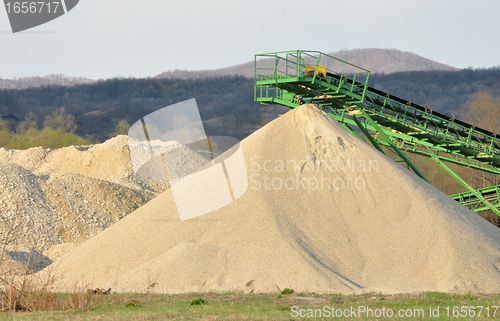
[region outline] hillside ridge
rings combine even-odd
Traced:
[[[369,70],[375,73],[390,73],[408,71],[427,71],[432,70],[455,71],[460,69],[425,58],[410,52],[393,49],[368,48],[356,49],[349,50],[345,49],[327,54]],[[239,75],[254,78],[254,61],[250,61],[245,63],[219,69],[191,71],[178,69],[161,73],[155,76],[155,78],[170,78],[193,79],[229,75]]]

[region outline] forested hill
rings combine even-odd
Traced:
[[[404,72],[388,74],[376,74],[370,77],[370,86],[421,105],[426,105],[430,108],[442,112],[449,113],[453,113],[457,116],[462,115],[464,105],[472,94],[481,91],[489,91],[496,96],[500,96],[500,66],[486,69],[464,69],[457,71],[436,71]]]
[[[85,138],[92,136],[102,141],[106,140],[113,131],[120,120],[126,120],[130,125],[154,111],[166,106],[195,97],[208,135],[230,135],[242,139],[281,113],[286,112],[285,108],[269,108],[254,102],[253,93],[253,79],[235,76],[226,76],[200,80],[162,79],[113,79],[89,84],[66,87],[62,86],[48,86],[18,90],[0,90],[0,116],[8,121],[13,129],[30,111],[36,114],[40,126],[43,122],[44,117],[63,107],[67,113],[74,115],[78,128],[75,133]]]
[[[285,107],[261,105],[253,101],[253,79],[240,76],[223,76],[203,79],[114,79],[88,84],[69,86],[49,86],[16,90],[0,90],[0,117],[8,120],[12,129],[30,112],[34,112],[41,126],[45,117],[64,106],[67,113],[74,115],[78,127],[76,134],[86,138],[92,135],[102,141],[106,140],[113,131],[120,120],[126,120],[130,125],[147,114],[171,104],[192,98],[196,98],[208,135],[231,135],[241,139],[287,110]],[[500,97],[500,68],[474,70],[470,69],[455,71],[421,71],[386,74],[375,74],[369,78],[371,86],[416,103],[444,113],[452,113],[457,116],[461,115],[464,104],[474,92],[489,90]]]

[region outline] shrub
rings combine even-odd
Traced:
[[[197,298],[197,299],[192,300],[190,304],[191,305],[201,305],[206,303],[206,301],[201,298]]]

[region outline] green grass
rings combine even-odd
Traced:
[[[378,294],[344,295],[335,294],[325,295],[306,293],[283,295],[279,298],[277,294],[248,294],[228,292],[224,293],[198,293],[177,295],[127,294],[96,295],[91,311],[82,312],[70,311],[45,311],[28,313],[24,312],[12,313],[0,313],[0,320],[156,320],[160,319],[179,320],[286,320],[301,319],[320,320],[320,318],[292,318],[292,307],[296,306],[297,314],[300,308],[303,314],[328,306],[337,309],[348,309],[352,306],[355,310],[360,306],[365,306],[372,309],[392,309],[396,314],[399,309],[415,311],[421,309],[425,312],[425,316],[418,318],[391,318],[358,316],[354,318],[344,318],[348,320],[461,320],[467,319],[480,320],[500,319],[500,310],[493,319],[494,306],[500,305],[500,296],[496,295],[427,293],[415,294],[382,295]],[[454,317],[452,308],[456,306],[459,311],[461,307],[484,306],[481,317]],[[429,317],[430,306],[434,308],[440,307],[439,316],[434,318]],[[190,303],[200,298],[205,302],[199,305]],[[450,317],[446,315],[446,307],[450,307]],[[486,314],[486,307],[490,307],[490,318]],[[463,308],[468,312],[472,308]],[[343,319],[341,318],[322,318],[326,319]]]

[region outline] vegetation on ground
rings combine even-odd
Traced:
[[[287,109],[278,107],[271,108],[254,102],[253,79],[237,76],[229,76],[204,79],[191,80],[171,79],[111,79],[90,84],[70,86],[49,86],[10,90],[0,90],[0,116],[9,122],[12,128],[16,128],[19,123],[32,111],[37,117],[39,126],[41,126],[45,117],[64,107],[67,113],[75,116],[75,122],[78,126],[75,134],[87,139],[92,137],[104,142],[114,132],[120,120],[125,120],[131,125],[145,116],[164,107],[189,99],[196,98],[202,119],[206,122],[205,129],[209,135],[227,135],[242,139],[258,128],[254,125],[263,125]],[[222,126],[226,132],[219,132]],[[243,126],[243,124],[253,124],[253,126]],[[226,133],[229,127],[231,134]]]
[[[33,320],[135,320],[158,319],[181,320],[276,320],[309,319],[313,320],[328,319],[327,313],[345,313],[352,310],[356,311],[356,317],[348,317],[345,319],[366,320],[395,320],[400,319],[431,320],[454,320],[472,318],[476,320],[488,320],[500,318],[500,312],[497,308],[500,304],[500,296],[469,293],[461,294],[430,293],[383,295],[374,293],[353,295],[302,293],[301,295],[292,294],[279,297],[278,294],[252,294],[236,293],[232,294],[212,293],[193,293],[191,294],[165,295],[149,294],[123,294],[93,295],[92,303],[88,309],[69,308],[58,311],[41,309],[35,312],[10,312],[0,313],[0,319]],[[203,297],[204,304],[192,304],[192,302]],[[56,294],[56,298],[70,297],[70,294]],[[385,310],[386,317],[376,317]],[[388,317],[390,310],[394,313],[394,317]],[[395,316],[402,312],[403,318]]]
[[[290,294],[293,294],[294,292],[294,290],[289,288],[286,288],[282,290],[281,293],[282,294],[286,295]]]
[[[66,113],[64,107],[45,117],[42,130],[38,126],[38,117],[32,112],[28,113],[23,120],[19,123],[14,132],[6,121],[0,118],[0,146],[9,149],[26,149],[39,146],[54,149],[74,145],[88,145],[90,142],[75,134],[77,127],[74,121],[75,117]]]
[[[8,122],[0,117],[0,146],[9,149],[26,149],[34,147],[39,147],[54,149],[70,146],[82,146],[100,142],[94,138],[86,139],[74,134],[78,127],[75,122],[75,116],[67,114],[64,107],[50,115],[46,116],[41,130],[38,125],[38,117],[32,112],[28,113],[24,119],[17,126],[15,130],[11,129]],[[109,137],[114,137],[118,135],[126,135],[130,126],[127,121],[121,119]]]

